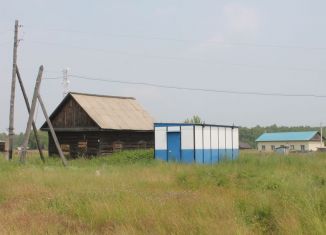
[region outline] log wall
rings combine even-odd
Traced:
[[[90,131],[88,132],[56,132],[59,142],[64,152],[71,157],[96,156],[110,154],[114,152],[125,150],[146,149],[154,147],[154,132],[150,131],[146,132],[124,131]],[[49,155],[52,156],[58,154],[56,149],[52,138],[49,133]]]

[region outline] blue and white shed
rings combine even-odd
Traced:
[[[217,163],[223,160],[227,159],[231,160],[236,159],[239,155],[239,128],[234,126],[211,125],[203,124],[166,123],[154,123],[155,131],[155,159],[159,159],[165,161],[192,163],[209,164]]]

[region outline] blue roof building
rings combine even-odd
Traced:
[[[303,151],[301,152],[310,151],[317,151],[319,148],[324,147],[324,138],[321,138],[321,134],[317,131],[307,131],[303,132],[290,132],[268,133],[263,133],[260,137],[256,139],[258,150],[265,151],[269,152],[274,151],[278,148],[283,147],[287,147],[291,151]]]

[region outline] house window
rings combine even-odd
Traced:
[[[60,146],[62,151],[64,155],[70,155],[70,145],[66,144],[61,144]]]
[[[262,145],[262,151],[265,151],[266,148],[265,145]]]
[[[79,141],[78,144],[78,148],[83,149],[87,149],[87,141]]]
[[[118,142],[114,142],[113,145],[113,152],[118,152],[122,151],[123,147],[123,142],[117,141]]]
[[[295,149],[294,145],[290,145],[290,149],[293,150]]]
[[[87,141],[79,141],[78,144],[78,153],[81,157],[85,157],[84,156],[87,152],[87,148],[88,144]]]
[[[301,151],[304,152],[305,150],[305,145],[301,145]]]
[[[272,152],[273,151],[275,151],[275,146],[273,144],[271,147]]]

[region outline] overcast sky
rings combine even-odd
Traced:
[[[154,1],[106,0],[87,1],[83,0],[56,1],[38,0],[21,1],[9,0],[0,0],[0,78],[1,100],[0,131],[7,131],[8,121],[12,60],[13,28],[15,19],[19,19],[23,26],[20,30],[20,41],[18,53],[18,63],[31,100],[38,68],[42,63],[45,67],[45,77],[61,77],[63,68],[70,67],[70,74],[81,75],[103,79],[155,83],[163,85],[255,92],[326,95],[325,84],[326,66],[326,0],[281,0],[265,1],[257,0],[229,1],[158,0]],[[208,123],[248,126],[276,124],[281,125],[309,125],[318,126],[320,122],[326,123],[325,98],[271,97],[197,92],[164,89],[143,86],[109,83],[71,78],[69,89],[73,91],[109,95],[132,96],[138,99],[144,108],[159,122],[179,122],[195,114],[199,115]],[[49,112],[52,112],[62,99],[62,83],[58,80],[43,80],[41,91]],[[16,116],[15,120],[16,132],[24,130],[27,122],[26,111],[19,88],[17,88]],[[44,120],[39,109],[36,123],[40,126]]]

